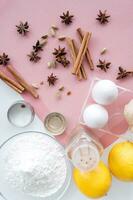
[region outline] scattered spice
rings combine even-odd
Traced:
[[[46,40],[48,37],[48,35],[46,34],[42,36],[41,39]]]
[[[59,36],[58,39],[59,41],[63,41],[67,38],[64,36]]]
[[[65,47],[63,48],[62,49],[59,45],[58,49],[54,48],[53,56],[54,54],[57,59],[58,57],[66,55]]]
[[[133,77],[133,71],[128,71],[124,69],[120,66],[119,69],[118,75],[116,79],[118,80],[121,79],[128,77],[132,75]]]
[[[59,17],[62,19],[61,22],[66,24],[67,25],[71,24],[72,22],[72,20],[74,16],[72,14],[71,16],[68,10],[65,14],[63,11],[63,14]]]
[[[62,95],[60,91],[57,91],[55,95],[57,99],[61,99]]]
[[[50,70],[51,67],[51,62],[48,62],[47,65]]]
[[[40,85],[43,85],[45,83],[42,81],[41,80]]]
[[[62,86],[57,90],[61,91],[64,91],[64,86]]]
[[[106,53],[107,51],[107,49],[105,48],[103,48],[100,53],[102,55]]]
[[[37,83],[33,83],[32,86],[33,88],[38,89],[39,89],[39,85]]]
[[[17,32],[22,35],[26,35],[29,31],[28,28],[29,30],[29,26],[27,20],[25,23],[21,22],[20,23],[19,25],[16,25],[17,29]]]
[[[59,28],[55,25],[53,25],[50,27],[57,31]]]
[[[44,43],[41,43],[38,39],[36,43],[33,47],[33,50],[36,52],[40,51],[44,51],[43,50]]]
[[[51,37],[55,37],[56,35],[56,30],[51,27],[49,33]]]
[[[109,22],[108,19],[110,16],[111,15],[107,15],[106,11],[107,13],[106,9],[103,13],[100,9],[99,11],[99,14],[96,16],[99,16],[95,19],[98,20],[101,24],[105,24]]]
[[[9,63],[10,59],[7,54],[3,53],[4,54],[0,55],[0,65],[4,65],[5,66]]]
[[[47,81],[49,83],[49,87],[51,85],[55,85],[55,83],[58,79],[55,75],[54,76],[52,72],[50,76],[48,76]]]
[[[57,57],[56,60],[57,62],[61,64],[65,67],[69,65],[70,63],[69,59],[68,61],[67,58],[64,56],[59,56],[61,57]]]
[[[50,60],[47,64],[47,65],[49,69],[54,68],[56,68],[56,61],[51,61],[50,63]]]
[[[71,91],[68,91],[67,94],[68,96],[72,94]]]
[[[99,65],[98,63],[97,68],[99,68],[104,71],[106,72],[109,68],[111,64],[110,62],[106,62],[105,60],[103,61],[99,59]]]
[[[68,65],[69,65],[70,61],[68,59],[67,61],[66,54],[67,54],[65,50],[65,46],[64,48],[62,48],[59,46],[57,50],[55,47],[53,54],[54,55],[57,62],[61,64],[65,67]]]
[[[38,53],[33,51],[29,54],[28,55],[29,59],[32,63],[33,62],[37,63],[41,58],[42,57],[38,56]]]

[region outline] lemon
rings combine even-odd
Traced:
[[[108,161],[109,167],[113,175],[119,179],[125,181],[133,181],[133,142],[125,141],[127,142],[123,142],[115,144],[111,150],[109,154]]]
[[[104,196],[108,191],[111,185],[112,179],[111,175],[108,169],[102,161],[100,161],[97,167],[93,170],[89,172],[81,172],[79,169],[75,168],[74,169],[73,174],[74,180],[76,185],[82,193],[91,198],[96,198]]]

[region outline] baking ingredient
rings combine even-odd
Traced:
[[[83,119],[86,125],[91,128],[95,128],[97,129],[102,128],[107,124],[108,120],[108,114],[107,110],[103,107],[97,104],[94,104],[87,106],[84,111],[83,114]]]
[[[32,87],[36,89],[39,89],[39,85],[36,83],[32,83]]]
[[[39,96],[37,92],[32,86],[27,83],[27,81],[25,81],[25,80],[16,70],[13,66],[9,65],[6,67],[7,69],[14,77],[18,82],[19,83],[23,86],[25,90],[31,94],[34,98],[39,98]]]
[[[69,96],[73,93],[70,91],[68,91],[67,94]]]
[[[98,63],[97,68],[99,68],[104,71],[107,72],[107,71],[110,67],[111,63],[109,62],[104,61],[106,60],[103,61],[99,59],[99,65]]]
[[[92,97],[95,101],[97,103],[104,105],[108,105],[112,103],[117,99],[118,95],[118,89],[115,83],[109,80],[101,80],[97,82],[94,86],[92,90]]]
[[[81,44],[77,55],[76,60],[72,69],[72,74],[76,74],[76,76],[79,72],[82,62],[87,50],[89,41],[91,37],[91,33],[87,32],[84,34],[84,36]]]
[[[62,86],[57,90],[62,91],[64,91],[65,87],[63,86]]]
[[[62,97],[61,91],[57,91],[55,94],[56,98],[60,100]]]
[[[23,101],[19,101],[15,103],[9,108],[7,115],[8,115],[8,117],[9,121],[14,125],[18,127],[24,127],[28,125],[33,121],[34,117],[34,110],[29,103],[27,103]]]
[[[111,185],[112,179],[111,175],[108,169],[102,161],[100,161],[97,167],[93,170],[89,172],[83,172],[75,168],[73,172],[73,175],[75,183],[79,190],[88,197],[93,198],[99,198],[106,195],[109,190]]]
[[[38,41],[35,43],[36,44],[32,46],[32,50],[33,49],[30,54],[26,55],[28,56],[30,61],[37,63],[41,58],[39,55],[39,52],[42,51],[43,51],[44,46],[47,42],[48,35],[43,35],[45,36],[42,36],[40,40],[36,40]]]
[[[29,32],[29,25],[27,21],[25,23],[21,22],[20,23],[20,24],[15,26],[17,27],[17,32],[20,34],[24,36],[25,35]]]
[[[62,35],[58,37],[59,42],[60,41],[64,41],[66,38],[67,37]]]
[[[30,61],[36,63],[42,58],[39,56],[38,57],[38,53],[33,51],[32,51],[31,53],[26,56],[28,56]]]
[[[113,146],[109,154],[108,161],[109,167],[113,175],[117,178],[124,181],[133,181],[133,142],[127,141],[123,141],[125,142],[118,143]]]
[[[103,48],[100,53],[102,55],[106,53],[107,51],[107,49],[105,48]]]
[[[57,143],[54,139],[42,133],[31,132],[27,133],[20,134],[7,142],[3,148],[0,153],[1,161],[0,171],[1,171],[0,177],[4,178],[4,183],[14,190],[22,192],[31,196],[42,197],[44,198],[52,195],[58,191],[62,187],[64,183],[66,178],[67,168],[64,151],[63,147]]]
[[[130,101],[126,106],[125,104],[124,111],[124,115],[128,123],[130,131],[133,132],[133,99],[131,100]]]
[[[43,47],[44,45],[45,44],[41,43],[38,39],[35,45],[33,45],[33,48],[34,52],[43,51]]]
[[[49,87],[51,85],[55,85],[55,84],[58,79],[52,72],[50,76],[48,76],[47,81],[49,83]]]
[[[55,135],[59,135],[63,133],[64,133],[64,132],[66,128],[66,120],[64,116],[60,113],[54,112],[50,113],[46,116],[46,117],[44,121],[44,125],[46,129],[51,133],[49,134]]]
[[[94,65],[91,55],[89,48],[87,46],[86,54],[85,52],[86,59],[88,63],[91,70],[94,70]],[[79,36],[80,42],[82,42],[84,35],[84,33],[82,29],[80,27],[79,29],[78,27],[77,32]],[[91,33],[90,33],[91,35],[93,34]]]
[[[109,22],[108,20],[110,17],[110,15],[107,15],[107,11],[105,10],[103,13],[100,9],[99,12],[100,13],[96,16],[99,16],[95,19],[98,20],[101,24],[105,24]]]
[[[90,130],[84,128],[83,126],[79,125],[77,127],[73,129],[70,135],[71,135],[69,142],[66,148],[67,155],[71,161],[74,166],[80,170],[84,172],[85,171],[90,171],[96,168],[100,160],[100,156],[102,155],[103,151],[103,147],[99,141],[97,137],[94,136],[94,132],[93,134]]]
[[[0,55],[0,65],[4,65],[5,66],[9,63],[10,59],[7,54],[3,53],[4,54]]]
[[[47,65],[49,69],[54,68],[56,68],[56,61],[49,61],[47,64]]]
[[[67,54],[65,50],[65,47],[61,48],[59,45],[58,49],[54,48],[53,56],[54,55],[55,56],[55,60],[59,63],[63,65],[65,67],[70,64],[70,61],[66,58],[66,54]]]
[[[74,16],[72,14],[71,16],[68,10],[65,14],[63,11],[63,14],[59,17],[62,19],[61,22],[67,25],[71,24]]]
[[[75,40],[67,37],[66,40],[67,43],[70,50],[71,55],[73,62],[73,66],[75,62],[78,54],[78,50],[79,51],[75,42]],[[82,80],[82,78],[86,80],[87,78],[87,77],[83,64],[81,64],[81,66],[77,75],[78,80]]]
[[[58,30],[60,29],[55,25],[54,24],[50,27],[57,31]]]
[[[126,70],[121,67],[119,67],[119,70],[117,78],[116,77],[117,80],[125,78],[131,76],[133,76],[133,71],[129,70],[129,71]]]
[[[55,37],[56,35],[56,30],[55,29],[51,27],[49,31],[49,33],[51,37]]]
[[[48,35],[46,34],[42,36],[41,39],[45,40],[48,39]]]

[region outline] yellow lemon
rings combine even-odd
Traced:
[[[108,169],[102,161],[100,161],[97,167],[93,170],[89,172],[82,172],[79,170],[75,168],[74,169],[73,174],[74,180],[76,185],[82,193],[89,197],[94,198],[96,198],[104,196],[108,191],[111,185],[112,179],[111,175]]]
[[[133,142],[125,141],[127,142],[123,142],[115,144],[111,150],[109,154],[108,160],[110,171],[111,169],[112,174],[118,178],[119,179],[125,181],[133,181]]]

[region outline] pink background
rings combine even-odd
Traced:
[[[127,0],[125,1],[117,0],[95,0],[91,1],[87,0],[52,0],[0,0],[0,55],[3,51],[7,53],[11,59],[11,63],[23,76],[30,83],[40,83],[43,79],[44,85],[39,88],[40,100],[35,100],[27,94],[24,95],[24,98],[31,102],[40,118],[43,120],[47,113],[55,111],[60,112],[67,118],[68,124],[68,128],[65,134],[59,137],[59,140],[66,143],[71,130],[76,124],[84,101],[88,92],[89,86],[92,78],[96,76],[100,78],[104,78],[113,80],[118,84],[133,89],[132,78],[120,81],[116,81],[117,70],[120,65],[128,69],[133,69],[133,11],[133,0]],[[92,37],[89,46],[95,66],[97,63],[99,58],[112,62],[111,68],[106,73],[96,68],[94,72],[90,72],[85,61],[84,64],[88,76],[88,80],[80,82],[76,80],[74,76],[70,74],[72,65],[68,68],[64,68],[59,65],[57,69],[47,69],[47,62],[51,60],[54,47],[58,47],[58,45],[65,46],[65,42],[60,42],[55,38],[50,38],[43,52],[41,52],[42,60],[36,64],[29,62],[29,61],[26,55],[32,50],[32,46],[40,37],[48,32],[50,27],[53,23],[59,27],[58,35],[66,35],[78,39],[75,29],[81,26],[84,30],[92,32]],[[30,33],[25,37],[23,37],[16,32],[15,24],[19,24],[19,21],[28,21],[30,25]],[[106,25],[100,25],[95,19],[99,9],[103,10],[107,9],[107,13],[111,15],[110,22]],[[68,26],[61,24],[59,16],[68,9],[75,17],[72,25]],[[59,79],[55,87],[49,87],[46,81],[48,75],[53,72]],[[60,86],[64,85],[66,88],[60,101],[55,98],[55,94]],[[114,137],[102,134],[101,135],[101,139],[105,146],[111,143],[114,139]],[[104,56],[100,56],[100,52],[105,46],[108,50]],[[72,95],[67,97],[66,93],[68,90],[72,90]]]

